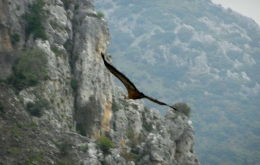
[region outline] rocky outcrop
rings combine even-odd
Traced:
[[[0,124],[0,164],[82,164],[86,165],[115,164],[121,165],[148,164],[199,164],[193,148],[194,138],[193,130],[186,117],[182,114],[177,114],[169,109],[164,120],[159,114],[157,110],[147,108],[142,101],[122,100],[122,90],[114,85],[113,77],[105,67],[99,52],[106,52],[110,37],[106,21],[97,17],[92,1],[84,0],[71,1],[49,0],[40,0],[32,1],[22,0],[14,2],[3,0],[0,3],[1,12],[0,33],[1,37],[0,42]],[[20,56],[22,50],[39,49],[44,51],[47,57],[46,69],[48,77],[35,85],[25,87],[21,90],[15,90],[8,79],[12,73],[12,67]],[[47,39],[35,38],[33,34],[27,34],[25,31],[27,23],[24,18],[24,14],[28,12],[32,5],[38,2],[44,2],[43,9],[47,11],[42,22]],[[114,143],[114,147],[107,153],[102,150],[96,141],[101,136],[106,136]],[[32,113],[32,108],[40,113]]]

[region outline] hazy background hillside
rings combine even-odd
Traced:
[[[152,1],[146,0],[113,0],[98,0],[94,2],[97,10],[103,12],[108,23],[112,39],[108,51],[112,56],[114,65],[131,79],[141,91],[158,99],[171,104],[181,101],[187,103],[192,109],[191,119],[195,128],[196,139],[195,150],[199,156],[201,164],[206,165],[247,165],[255,165],[260,163],[260,100],[260,73],[260,28],[254,21],[235,12],[230,9],[225,9],[218,5],[214,4],[209,0],[156,0]],[[163,115],[167,108],[147,102],[146,106],[158,108]]]

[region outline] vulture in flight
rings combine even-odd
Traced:
[[[101,54],[101,55],[105,65],[108,70],[123,83],[126,88],[128,92],[128,95],[126,95],[125,99],[140,99],[145,98],[160,105],[164,105],[169,107],[177,111],[177,108],[174,107],[162,102],[155,99],[151,97],[147,96],[138,90],[135,86],[124,74],[119,71],[114,67],[106,61],[105,56],[102,51]]]

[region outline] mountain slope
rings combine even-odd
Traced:
[[[93,0],[21,0],[17,1],[1,0],[0,5],[0,118],[0,164],[9,165],[102,165],[136,165],[151,164],[174,165],[182,164],[199,165],[198,158],[194,150],[195,137],[191,122],[188,117],[181,113],[177,113],[169,108],[163,119],[157,110],[147,108],[141,100],[124,100],[121,88],[115,86],[112,75],[105,66],[101,56],[101,52],[106,52],[110,38],[107,22],[102,18],[102,14],[95,11]],[[112,57],[106,54],[106,59],[110,62]]]
[[[195,130],[197,137],[196,149],[199,154],[202,164],[242,164],[255,164],[259,163],[260,129],[260,123],[258,119],[260,115],[259,107],[260,81],[260,31],[259,27],[254,21],[231,10],[204,0],[190,0],[182,1],[178,0],[150,1],[138,1],[134,0],[128,1],[119,0],[115,1],[99,0],[96,4],[96,8],[104,13],[109,24],[111,35],[111,43],[108,51],[114,58],[114,65],[131,79],[141,91],[158,99],[171,104],[181,101],[189,104],[193,111],[191,118],[194,122]],[[160,108],[162,114],[166,110],[153,104],[147,103],[151,107]]]

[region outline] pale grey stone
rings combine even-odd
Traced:
[[[7,123],[15,123],[14,126],[21,124],[24,129],[19,129],[21,134],[10,137],[3,134],[4,144],[15,143],[23,144],[17,148],[21,151],[21,159],[11,159],[9,153],[5,157],[4,164],[17,164],[29,157],[32,152],[37,153],[44,150],[43,164],[54,164],[60,162],[61,153],[65,154],[68,161],[73,164],[84,165],[100,165],[104,162],[110,165],[160,164],[165,165],[184,164],[195,165],[199,164],[193,147],[194,143],[194,131],[186,116],[177,114],[169,109],[164,120],[156,109],[148,109],[142,100],[124,100],[125,89],[115,86],[112,75],[105,66],[100,55],[101,51],[105,53],[109,43],[110,37],[108,26],[106,20],[97,18],[92,0],[78,0],[73,4],[68,4],[69,9],[65,9],[62,0],[43,0],[47,4],[43,7],[50,11],[43,23],[48,40],[34,39],[32,35],[26,37],[24,32],[25,26],[21,20],[24,13],[28,12],[28,5],[35,1],[21,0],[0,3],[5,10],[0,16],[1,24],[0,28],[1,36],[10,35],[8,31],[19,34],[21,39],[15,47],[10,46],[10,41],[0,42],[0,52],[5,54],[10,60],[2,65],[4,69],[0,71],[0,77],[5,78],[11,74],[11,67],[16,58],[14,51],[20,51],[24,48],[29,49],[41,49],[46,53],[48,78],[37,85],[23,89],[16,96],[11,87],[0,82],[0,100],[4,107],[9,107],[4,119],[0,121],[0,127],[7,131],[14,129]],[[42,116],[38,117],[31,116],[26,109],[26,103],[30,101],[35,102],[39,96],[47,99],[50,103],[50,108],[44,110]],[[106,136],[114,143],[114,147],[110,149],[110,153],[104,153],[95,142],[99,136]],[[76,91],[72,89],[71,82],[76,81],[77,87]],[[111,62],[111,56],[107,54],[107,60]]]

